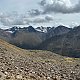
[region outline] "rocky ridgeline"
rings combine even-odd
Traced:
[[[34,51],[30,50],[28,51],[17,48],[8,44],[5,44],[5,45],[1,43],[2,45],[0,47],[0,80],[80,80],[80,59],[76,59],[72,58],[64,57],[58,55],[47,51],[42,51],[32,50]]]

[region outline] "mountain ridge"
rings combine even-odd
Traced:
[[[80,47],[79,45],[80,43],[79,38],[80,40],[80,33],[79,29],[80,31],[80,26],[75,27],[73,28],[69,28],[65,26],[61,25],[55,28],[53,26],[52,28],[48,27],[47,28],[43,27],[40,28],[39,26],[38,29],[47,29],[47,30],[46,34],[44,31],[40,31],[36,30],[37,29],[32,27],[32,26],[22,28],[18,27],[19,28],[15,27],[11,28],[6,30],[2,30],[1,34],[3,33],[3,34],[4,35],[0,35],[2,39],[3,39],[9,42],[10,43],[15,45],[21,48],[26,49],[40,49],[44,50],[43,49],[52,51],[59,54],[66,56],[75,57],[80,57],[79,51]],[[9,36],[5,34],[3,32],[4,31],[4,32],[9,34]],[[8,32],[8,31],[12,31],[13,33]],[[6,39],[4,36],[6,35]]]

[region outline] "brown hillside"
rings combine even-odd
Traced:
[[[0,40],[0,80],[80,80],[80,60],[78,57],[77,59],[75,58],[63,57],[61,56],[48,51],[34,50],[24,50],[14,46],[2,40]]]

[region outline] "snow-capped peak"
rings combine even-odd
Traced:
[[[48,29],[50,29],[50,27],[46,27],[40,26],[42,27],[37,27],[36,29],[37,31],[47,33]]]

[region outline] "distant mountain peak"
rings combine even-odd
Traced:
[[[40,26],[42,27],[37,27],[36,29],[37,31],[47,33],[50,28],[51,30],[51,27],[46,27]]]
[[[55,27],[60,29],[61,28],[69,28],[63,25],[59,25],[58,27]]]
[[[29,32],[36,32],[35,28],[31,27],[33,26],[28,26],[27,29]]]

